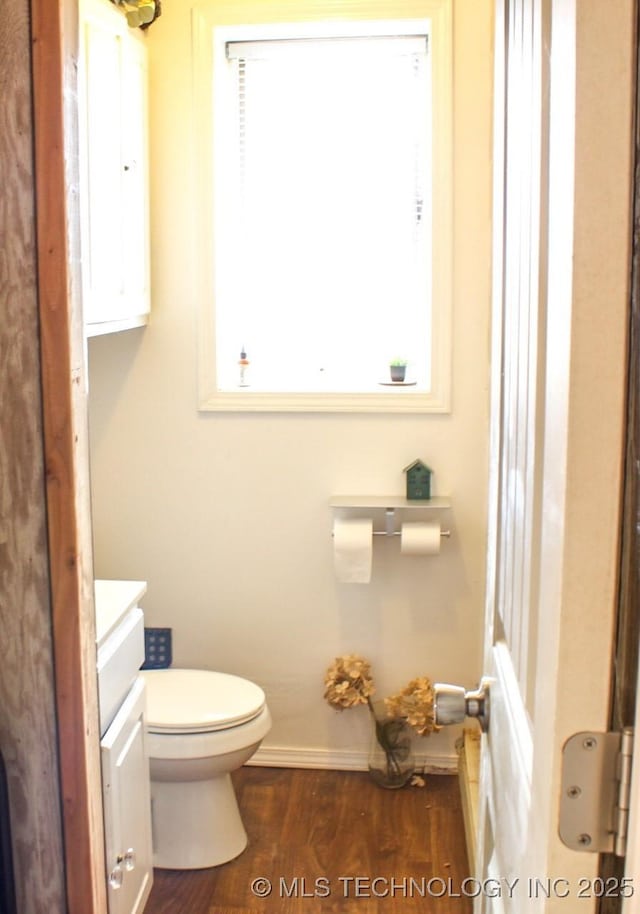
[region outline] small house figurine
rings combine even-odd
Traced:
[[[432,470],[419,459],[417,459],[403,469],[406,474],[406,496],[408,500],[427,500],[431,498],[431,482]]]

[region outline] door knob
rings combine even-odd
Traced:
[[[434,707],[436,724],[441,726],[463,722],[466,717],[471,717],[477,719],[483,732],[488,732],[490,712],[489,680],[483,677],[477,689],[467,691],[464,687],[445,683],[434,683]]]

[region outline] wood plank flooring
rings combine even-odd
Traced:
[[[234,774],[234,782],[250,844],[242,855],[223,866],[197,871],[155,870],[153,889],[143,914],[281,914],[390,914],[397,911],[403,914],[472,914],[472,901],[464,892],[463,881],[468,875],[458,778],[440,775],[426,776],[426,787],[387,791],[376,786],[367,773],[245,767]]]

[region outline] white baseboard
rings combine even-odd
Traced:
[[[311,749],[296,747],[283,747],[261,746],[247,764],[267,767],[363,771],[368,769],[368,756],[366,752],[345,750]],[[455,774],[458,766],[458,756],[415,755],[416,771],[430,774]]]

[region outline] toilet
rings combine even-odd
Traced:
[[[243,765],[255,752],[271,727],[271,719],[263,690],[254,683],[234,675],[208,671],[172,669],[142,671],[147,692],[146,741],[150,764],[153,843],[153,866],[172,869],[196,869],[216,866],[237,857],[247,845],[247,836],[240,814],[230,773]]]

